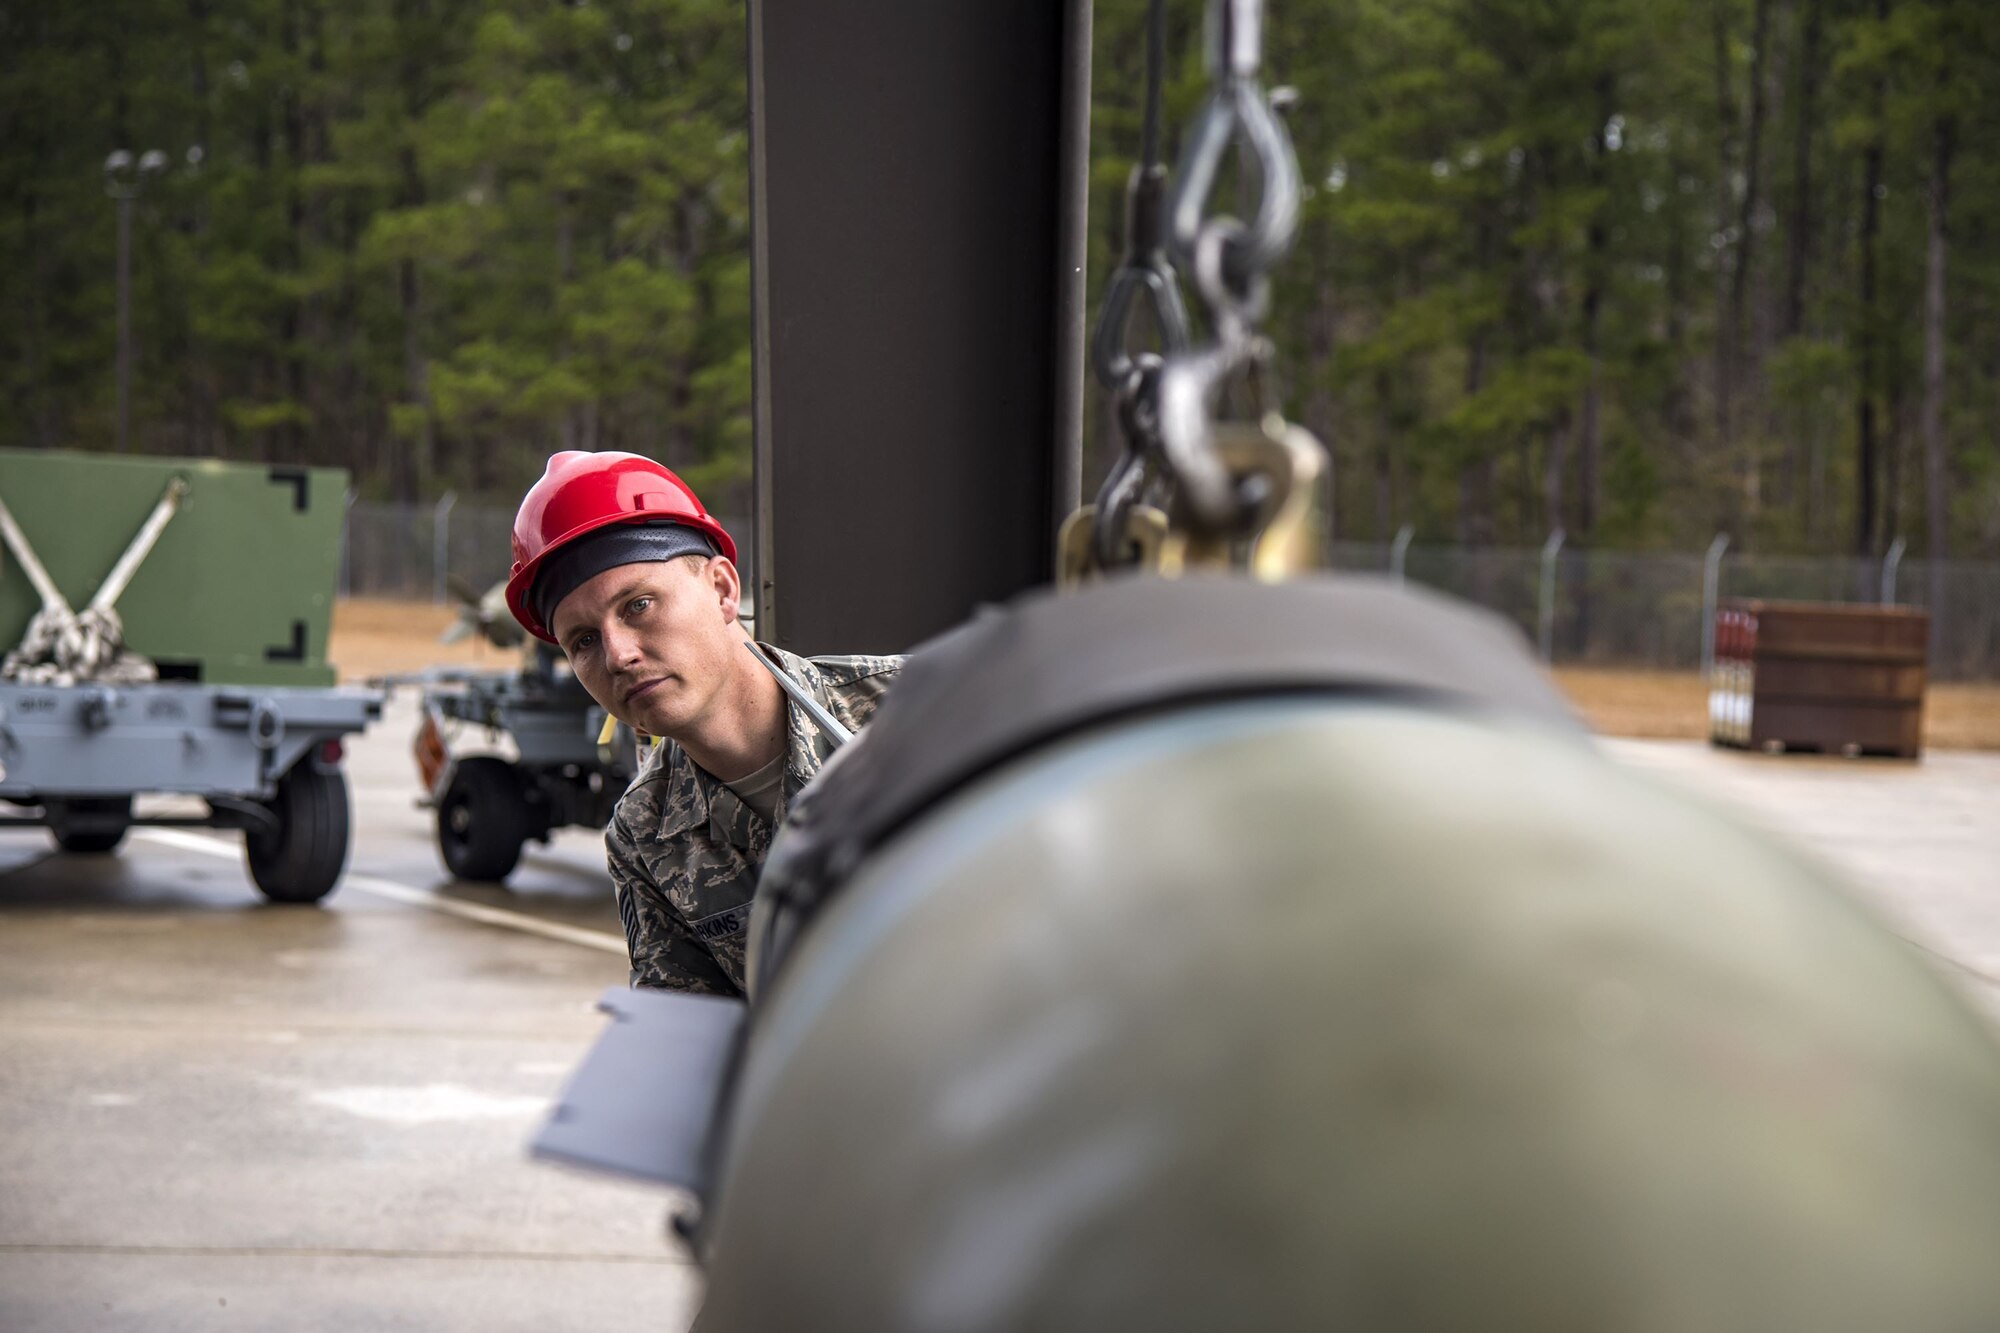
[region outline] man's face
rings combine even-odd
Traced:
[[[602,572],[567,595],[555,609],[551,626],[578,680],[601,706],[633,728],[653,736],[678,736],[704,716],[729,676],[743,635],[736,625],[739,588],[733,565],[719,557],[704,561],[689,559],[622,565]]]

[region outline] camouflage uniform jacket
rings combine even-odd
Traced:
[[[735,996],[744,994],[749,914],[756,883],[775,830],[719,780],[696,765],[677,744],[662,741],[618,803],[606,832],[607,858],[630,951],[632,985]],[[768,651],[844,725],[856,730],[867,722],[901,666],[901,658],[856,656],[804,658],[772,648]],[[793,798],[818,773],[834,746],[798,705],[787,698],[789,730],[779,821]]]

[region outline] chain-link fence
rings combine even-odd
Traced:
[[[1897,603],[1928,607],[1933,614],[1932,673],[1938,679],[2000,679],[2000,562],[1902,560],[1898,550],[1881,560],[1780,557],[1731,553],[1720,540],[1706,552],[1621,552],[1568,546],[1553,540],[1540,549],[1336,542],[1329,555],[1336,569],[1386,574],[1439,589],[1491,609],[1513,622],[1552,663],[1667,670],[1698,670],[1706,648],[1704,629],[1714,602],[1724,598]],[[454,582],[478,594],[506,575],[510,562],[511,509],[441,502],[434,506],[355,503],[349,509],[342,569],[343,594],[447,602]],[[744,557],[746,585],[755,585],[747,519],[722,518]]]
[[[1445,591],[1487,607],[1515,623],[1544,656],[1554,663],[1666,670],[1699,670],[1707,646],[1704,631],[1715,602],[1727,598],[1887,603],[1927,607],[1932,613],[1931,675],[1941,680],[2000,679],[2000,563],[1963,561],[1782,557],[1731,554],[1720,541],[1706,553],[1587,551],[1553,542],[1538,549],[1378,544],[1338,543],[1330,561],[1338,569],[1384,573]]]

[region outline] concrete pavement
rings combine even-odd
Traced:
[[[234,837],[137,830],[118,857],[58,857],[42,833],[0,835],[0,1329],[320,1329],[533,1330],[685,1327],[696,1295],[694,1273],[663,1238],[667,1193],[580,1176],[526,1160],[525,1141],[601,1025],[593,998],[624,979],[623,947],[595,836],[579,831],[528,857],[511,892],[451,885],[437,863],[406,749],[415,720],[406,700],[351,751],[357,835],[350,871],[359,881],[406,888],[401,900],[345,883],[318,910],[265,906],[246,878]],[[587,934],[595,946],[444,914],[420,904],[432,892]]]
[[[1617,760],[1646,771],[1775,834],[1831,867],[1885,913],[1894,929],[1945,963],[1948,972],[2000,1017],[2000,752],[1932,751],[1920,762],[1760,754],[1714,749],[1700,742],[1603,741]]]
[[[0,834],[0,1328],[12,1333],[78,1329],[545,1330],[687,1326],[698,1279],[661,1235],[670,1196],[529,1163],[523,1144],[601,1025],[593,999],[624,978],[623,946],[595,835],[578,830],[529,855],[510,892],[450,884],[438,864],[407,751],[415,715],[405,699],[351,753],[357,835],[350,879],[318,910],[264,906],[247,880],[234,837],[177,831],[135,834],[119,857],[60,858],[42,833]],[[1695,744],[1609,741],[1611,755],[1775,830],[1838,868],[2000,1013],[2000,755],[1935,754],[1919,766],[1727,754]]]

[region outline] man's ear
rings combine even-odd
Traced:
[[[726,624],[736,624],[740,618],[740,600],[742,591],[739,572],[726,556],[716,555],[709,560],[704,571],[719,602]]]

